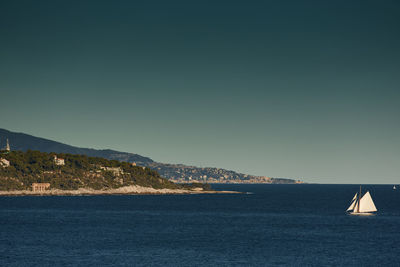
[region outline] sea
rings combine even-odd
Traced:
[[[374,216],[348,216],[345,211],[354,195],[359,189],[359,185],[331,185],[309,184],[287,185],[264,184],[260,185],[213,185],[214,189],[240,191],[244,194],[155,195],[76,196],[10,197],[0,197],[0,266],[400,266],[400,190],[392,190],[393,185],[363,185],[363,191],[369,190],[379,212]]]

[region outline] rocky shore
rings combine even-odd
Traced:
[[[145,187],[132,185],[130,186],[126,186],[114,189],[97,190],[88,188],[80,188],[76,190],[68,190],[52,189],[40,192],[36,192],[29,190],[0,191],[0,196],[41,196],[71,196],[94,195],[151,195],[184,194],[235,194],[241,192],[231,191],[205,191],[200,188],[196,188],[192,190],[184,189],[156,189],[149,187]]]

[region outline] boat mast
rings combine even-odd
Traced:
[[[358,197],[358,200],[357,213],[361,212],[358,210],[360,209],[360,205],[361,191],[361,186],[360,184],[360,189]]]

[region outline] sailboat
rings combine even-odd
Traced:
[[[394,190],[396,190],[396,186],[394,184],[393,189]]]
[[[352,200],[347,212],[352,215],[373,215],[377,210],[370,194],[368,190],[361,198],[361,185],[359,193],[356,193]]]

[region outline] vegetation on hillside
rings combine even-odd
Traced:
[[[206,189],[208,185],[199,184],[195,185],[181,185],[175,184],[162,177],[155,171],[145,167],[135,166],[127,162],[123,162],[95,157],[89,157],[84,155],[47,153],[28,150],[27,152],[17,151],[8,152],[4,151],[0,151],[0,158],[6,159],[10,162],[10,166],[6,167],[0,167],[0,190],[25,190],[31,188],[32,183],[50,183],[51,188],[66,190],[72,190],[80,188],[105,189],[110,188],[117,188],[130,185],[137,185],[147,187],[152,187],[156,189],[167,188],[171,189],[197,187],[202,187]],[[55,165],[54,156],[64,159],[65,165]]]

